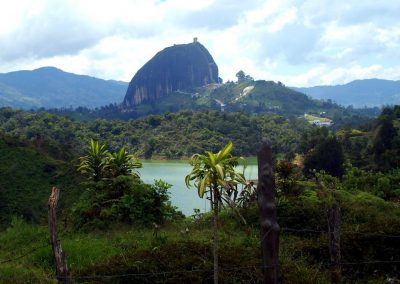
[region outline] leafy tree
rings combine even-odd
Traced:
[[[287,160],[282,160],[277,163],[275,171],[276,173],[276,181],[277,191],[282,194],[287,196],[290,195],[297,196],[301,194],[301,189],[297,182],[301,177],[298,167],[293,163]]]
[[[251,76],[249,75],[246,75],[244,71],[240,70],[240,71],[236,73],[236,77],[238,78],[237,82],[239,83],[248,82],[253,82],[254,80],[255,79]]]
[[[214,283],[218,283],[218,215],[220,206],[224,192],[230,190],[238,184],[246,184],[244,175],[236,172],[235,167],[238,163],[237,161],[239,157],[232,156],[231,152],[233,148],[233,143],[229,142],[222,150],[217,153],[206,151],[206,155],[194,154],[191,158],[190,163],[193,168],[192,170],[185,178],[186,185],[190,188],[190,181],[194,180],[194,186],[197,188],[199,197],[203,198],[206,192],[210,192],[210,199],[213,211],[214,235]]]
[[[324,127],[315,127],[312,131],[304,132],[301,137],[300,139],[299,150],[301,153],[306,153],[313,149],[318,145],[325,141],[329,135],[329,131],[328,128]]]
[[[338,141],[335,136],[329,136],[306,155],[304,162],[304,174],[309,175],[311,170],[315,170],[319,171],[322,170],[331,175],[335,177],[341,177],[344,172],[344,164],[343,166],[345,160],[343,150],[341,145]]]
[[[246,73],[245,75],[244,71],[241,70],[236,73],[237,81],[239,83],[241,83],[245,81],[245,79]]]
[[[142,163],[135,159],[134,155],[130,154],[126,151],[125,147],[122,147],[120,150],[114,153],[110,154],[111,153],[108,154],[109,160],[109,169],[112,177],[117,177],[121,175],[131,175],[136,177],[139,178],[139,177],[138,173],[134,170],[142,167]]]
[[[102,144],[98,141],[91,139],[90,142],[90,147],[88,150],[86,155],[80,158],[80,164],[78,168],[78,171],[88,176],[88,179],[98,181],[105,177],[106,173],[106,169],[108,168],[109,157],[109,153],[106,148],[106,144]]]
[[[373,140],[373,144],[372,149],[376,166],[380,170],[386,171],[399,166],[397,149],[395,141],[396,135],[397,137],[397,132],[390,117],[386,115],[382,115],[380,119],[379,123],[377,127],[375,136]]]
[[[378,156],[383,153],[386,149],[391,149],[392,147],[392,142],[394,138],[396,135],[396,130],[394,127],[393,122],[390,118],[386,117],[387,118],[381,119],[381,120],[378,127],[377,128],[377,132],[374,139],[374,144],[373,146],[374,154]]]

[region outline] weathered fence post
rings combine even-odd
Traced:
[[[275,181],[273,169],[272,154],[270,146],[266,145],[263,145],[257,156],[258,158],[258,184],[257,188],[258,196],[258,203],[260,211],[261,237],[261,242],[263,258],[264,282],[266,284],[274,284],[278,283],[279,275],[279,262],[278,258],[279,252],[279,233],[280,229],[277,220],[277,211],[275,201]]]
[[[328,231],[329,237],[329,248],[331,264],[331,283],[341,283],[341,263],[340,240],[340,230],[341,214],[339,205],[336,203],[329,208],[327,210]]]
[[[56,210],[59,198],[60,190],[53,186],[51,194],[48,201],[48,220],[50,236],[50,239],[55,260],[56,266],[56,274],[58,283],[67,283],[68,271],[64,253],[62,250],[60,242],[58,239],[56,217]]]
[[[219,206],[218,208],[219,203],[218,192],[216,188],[210,191],[214,191],[214,199],[213,216],[214,214],[213,221],[213,243],[214,241],[213,248],[213,259],[214,279],[214,284],[218,284],[219,276],[218,252],[219,248],[218,231],[218,218]]]

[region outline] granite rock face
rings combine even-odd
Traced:
[[[148,103],[155,102],[162,97],[178,90],[183,91],[213,83],[218,83],[219,79],[218,74],[218,68],[211,55],[206,48],[195,39],[193,43],[176,45],[166,48],[158,53],[137,72],[131,81],[127,90],[124,100],[124,105],[131,107],[143,103]]]

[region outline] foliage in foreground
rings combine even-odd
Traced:
[[[340,203],[342,211],[341,244],[343,263],[356,263],[343,266],[344,283],[383,283],[389,278],[396,278],[399,263],[390,263],[399,259],[398,234],[400,230],[400,208],[396,202],[380,198],[378,192],[373,191],[374,181],[365,172],[355,174],[353,168],[347,168],[342,178],[331,178],[327,180],[336,187],[335,194],[328,198],[315,181],[298,178],[293,182],[278,182],[278,222],[281,228],[280,249],[280,270],[284,281],[288,283],[329,283],[329,257],[327,227],[325,211],[331,197]],[[87,225],[85,232],[61,227],[61,242],[66,253],[71,277],[80,282],[79,276],[94,282],[165,283],[212,282],[212,213],[197,213],[191,217],[184,219],[171,218],[159,227],[150,228],[134,221],[146,217],[141,215],[125,226],[116,218],[98,231]],[[260,283],[262,278],[258,216],[258,209],[255,203],[250,202],[240,210],[249,225],[244,225],[232,210],[222,210],[219,219],[219,232],[221,247],[219,254],[221,281],[230,283],[235,282]],[[51,249],[47,244],[47,228],[35,225],[29,225],[19,219],[14,219],[10,228],[0,233],[0,260],[12,259],[27,252],[32,252],[9,263],[0,263],[0,275],[17,283],[29,281],[47,283],[55,276]],[[285,179],[302,174],[295,169],[277,179]],[[138,199],[129,206],[130,210],[141,205],[140,193]],[[297,190],[283,190],[283,186],[292,186]],[[393,185],[386,190],[391,193],[397,186]],[[389,263],[373,263],[374,261],[389,261]],[[147,212],[143,208],[136,212]]]
[[[172,186],[161,180],[155,181],[154,185],[146,184],[142,182],[136,169],[142,167],[141,163],[123,147],[115,153],[111,153],[106,149],[106,145],[91,139],[85,156],[80,157],[80,164],[77,170],[85,175],[87,180],[84,183],[86,187],[86,191],[81,196],[78,202],[72,207],[72,214],[75,226],[81,228],[106,228],[112,222],[122,222],[140,225],[161,224],[167,219],[178,216],[179,214],[169,201],[168,189]]]
[[[168,220],[183,216],[170,203],[168,189],[172,186],[160,180],[152,184],[146,184],[135,178],[127,176],[120,176],[108,182],[101,181],[99,182],[87,182],[88,189],[82,195],[79,200],[72,208],[72,214],[74,226],[86,230],[90,230],[94,228],[101,229],[107,229],[113,222],[120,222],[139,225],[148,226],[154,223],[161,224]]]
[[[138,226],[109,225],[107,230],[86,232],[69,231],[61,233],[61,242],[66,253],[72,278],[89,277],[90,281],[118,281],[134,283],[181,283],[194,282],[203,280],[207,283],[212,281],[212,215],[207,213],[178,221],[168,222],[161,226],[159,230]],[[361,264],[373,260],[395,260],[400,258],[400,253],[396,238],[389,237],[400,232],[400,209],[395,203],[383,200],[365,192],[342,189],[336,193],[343,211],[342,242],[343,262],[360,263],[359,265],[344,265],[344,281],[352,283],[383,283],[387,277],[394,277],[399,264]],[[280,256],[280,269],[284,281],[290,283],[329,283],[329,256],[324,200],[319,197],[317,189],[309,184],[304,184],[304,192],[296,196],[280,196],[278,204],[278,220],[281,227]],[[261,262],[257,206],[249,206],[241,212],[249,223],[247,227],[237,220],[235,212],[226,209],[221,212],[219,225],[221,246],[220,253],[221,280],[228,282],[261,282]],[[19,220],[15,220],[10,228],[0,234],[0,260],[28,251],[37,246],[46,245],[47,228],[29,225]],[[8,276],[21,281],[54,277],[51,247],[45,247],[13,262],[13,266],[5,264],[0,265],[1,272],[6,271]],[[123,275],[105,278],[101,275]],[[287,227],[298,231],[286,230]]]

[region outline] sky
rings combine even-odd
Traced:
[[[20,70],[30,70],[45,66],[53,66],[68,72],[88,75],[104,79],[111,79],[129,82],[135,73],[160,50],[171,45],[193,42],[194,36],[209,50],[218,66],[222,80],[236,80],[235,74],[240,70],[256,79],[280,81],[289,86],[306,86],[343,84],[358,79],[375,78],[400,80],[400,0],[314,0],[310,1],[260,0],[115,0],[111,1],[95,0],[0,0],[0,73]]]

